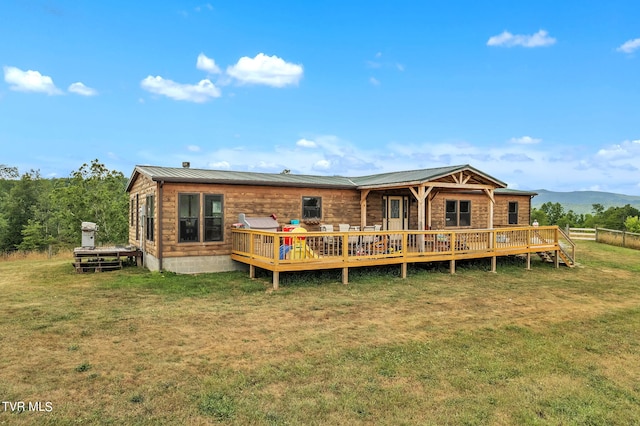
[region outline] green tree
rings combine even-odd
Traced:
[[[18,247],[21,250],[29,251],[36,250],[42,250],[54,242],[53,237],[46,232],[46,228],[39,222],[30,218],[28,222],[22,229],[22,240]]]
[[[18,169],[16,167],[12,167],[2,164],[0,164],[0,178],[4,179],[6,178],[10,179],[14,179],[19,177]]]
[[[595,216],[600,215],[606,210],[602,204],[598,203],[594,203],[593,205],[592,203],[592,210]]]
[[[31,171],[23,174],[19,181],[16,182],[9,192],[3,204],[3,218],[0,225],[0,250],[14,249],[18,248],[23,239],[22,230],[34,216],[40,193],[40,189],[39,185],[41,178],[38,171]]]
[[[640,211],[628,204],[623,207],[611,207],[598,216],[597,221],[598,225],[596,226],[617,230],[625,230],[625,222],[628,217],[640,216]]]
[[[122,243],[128,240],[128,226],[127,222],[128,200],[126,192],[126,186],[127,180],[121,172],[108,170],[98,159],[92,161],[90,165],[84,164],[66,180],[58,182],[53,192],[54,196],[52,201],[55,205],[55,214],[52,220],[58,230],[59,239],[69,242],[79,243],[81,239],[81,221],[95,222],[99,228],[97,236],[97,243]]]
[[[537,221],[540,226],[545,226],[549,224],[548,218],[545,212],[541,210],[534,207],[531,211],[531,222]]]
[[[556,203],[547,202],[542,205],[540,209],[544,212],[547,218],[547,225],[557,225],[560,219],[565,215],[564,210],[561,204],[556,202]]]
[[[627,217],[624,223],[625,229],[630,232],[635,233],[640,233],[640,217],[638,216],[630,216],[628,217]]]

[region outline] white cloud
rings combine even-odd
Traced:
[[[521,144],[525,145],[532,144],[537,144],[539,143],[543,140],[538,138],[533,138],[529,136],[525,136],[517,138],[512,138],[508,141],[515,144]]]
[[[313,170],[324,171],[329,170],[331,167],[331,162],[327,160],[318,160],[312,167]]]
[[[94,96],[98,94],[98,93],[95,89],[88,87],[82,83],[80,82],[75,82],[77,83],[73,83],[68,87],[68,91],[82,96]]]
[[[379,86],[381,84],[379,80],[374,77],[370,77],[369,80],[370,84],[374,85],[375,86]]]
[[[538,32],[532,35],[514,35],[507,31],[505,31],[499,35],[490,37],[486,44],[489,46],[494,46],[509,47],[520,46],[529,48],[549,46],[555,44],[556,40],[555,38],[549,36],[546,30],[539,30]]]
[[[222,161],[218,162],[213,162],[209,163],[209,167],[220,170],[231,170],[231,164],[226,161]]]
[[[317,144],[313,141],[302,138],[303,139],[298,140],[296,143],[297,146],[305,148],[316,148],[317,146]]]
[[[630,140],[624,141],[619,144],[615,144],[608,147],[600,149],[596,155],[599,159],[603,159],[611,161],[618,160],[628,160],[634,158],[640,159],[640,139],[631,141]]]
[[[400,64],[401,63],[396,63],[396,67],[398,71],[403,72],[405,69],[404,65]]]
[[[199,146],[195,145],[188,145],[187,148],[188,151],[193,152],[200,152],[201,150],[201,148]]]
[[[640,48],[640,38],[636,38],[636,39],[629,40],[617,48],[617,51],[629,54]]]
[[[244,57],[240,58],[236,64],[227,68],[227,74],[234,78],[241,84],[261,84],[280,88],[285,86],[298,84],[303,75],[303,66],[287,62],[276,56],[268,56],[260,52],[255,58]]]
[[[207,3],[201,6],[200,5],[195,7],[194,9],[196,12],[200,12],[204,9],[211,11],[213,10],[213,6],[209,3]]]
[[[202,103],[221,96],[220,90],[208,79],[201,80],[198,84],[193,85],[177,83],[171,80],[165,79],[159,76],[149,76],[141,81],[141,87],[149,92],[166,96],[176,100],[180,100],[198,103]]]
[[[3,66],[5,81],[10,84],[10,89],[15,91],[32,92],[38,92],[45,93],[49,95],[61,95],[63,92],[55,86],[51,77],[43,75],[40,72],[31,70],[23,71],[18,68],[10,66]]]
[[[203,52],[198,55],[197,61],[196,68],[202,70],[206,71],[212,74],[217,74],[222,73],[220,69],[212,58],[208,58]]]

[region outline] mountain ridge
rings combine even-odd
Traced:
[[[532,207],[539,208],[543,204],[547,202],[556,203],[561,203],[566,213],[570,210],[577,214],[582,214],[593,213],[593,204],[601,204],[606,209],[613,207],[622,207],[628,204],[636,208],[640,209],[640,196],[636,196],[600,191],[581,191],[559,192],[542,189],[531,190],[539,195],[532,197]]]

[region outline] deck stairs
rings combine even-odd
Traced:
[[[559,263],[567,266],[571,268],[575,267],[576,263],[575,258],[575,244],[568,235],[561,229],[559,229],[559,245],[560,249],[558,253],[559,257]],[[543,251],[536,254],[545,262],[550,263],[554,263],[554,251]]]

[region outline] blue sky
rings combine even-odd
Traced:
[[[4,74],[0,86],[0,164],[18,167],[21,173],[36,168],[45,177],[64,177],[95,158],[128,176],[136,164],[180,167],[185,160],[193,167],[238,170],[350,176],[468,163],[517,189],[600,190],[640,196],[640,2],[636,1],[350,1],[224,1],[196,2],[5,0],[0,3],[0,65]]]

